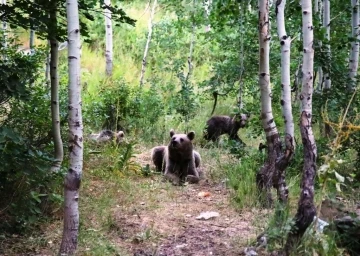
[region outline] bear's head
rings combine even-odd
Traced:
[[[247,121],[250,116],[250,114],[236,114],[233,119],[233,121],[236,125],[237,126],[241,128],[245,127]]]
[[[176,151],[182,154],[183,155],[192,155],[193,146],[192,141],[195,137],[195,133],[192,131],[187,134],[175,134],[174,130],[171,130],[170,133],[171,140],[168,146],[170,151]]]
[[[124,132],[122,131],[120,131],[116,133],[115,132],[116,142],[119,143],[123,140],[124,136]]]

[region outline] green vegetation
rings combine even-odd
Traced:
[[[120,2],[127,15],[136,20],[136,27],[124,23],[114,29],[114,72],[111,78],[105,76],[104,39],[104,23],[101,14],[94,15],[94,21],[86,21],[89,33],[87,42],[82,45],[81,65],[83,93],[83,115],[85,134],[84,176],[80,196],[80,214],[79,255],[133,255],[132,245],[137,248],[147,247],[154,254],[166,236],[183,234],[158,225],[158,223],[128,223],[125,218],[136,218],[147,213],[146,217],[160,219],[159,213],[174,214],[180,221],[168,224],[181,226],[189,221],[186,216],[197,203],[187,205],[190,192],[196,198],[195,186],[175,187],[163,182],[161,175],[154,173],[151,167],[150,151],[153,146],[168,143],[170,128],[178,132],[195,131],[195,148],[200,152],[208,183],[206,189],[212,189],[220,184],[226,193],[222,194],[222,201],[231,200],[228,206],[220,200],[212,203],[222,209],[228,207],[240,214],[252,213],[247,220],[251,229],[245,238],[234,237],[233,245],[243,248],[252,244],[259,233],[266,230],[269,240],[269,250],[279,249],[283,246],[295,212],[300,191],[300,181],[302,166],[302,147],[299,132],[296,125],[297,148],[295,156],[287,171],[287,181],[290,192],[289,205],[285,207],[278,205],[269,211],[260,208],[255,181],[256,173],[264,162],[266,152],[259,152],[258,146],[264,139],[259,117],[258,61],[257,10],[249,10],[241,17],[236,3],[215,1],[210,19],[212,30],[206,34],[204,28],[206,24],[201,3],[195,6],[196,18],[192,20],[190,1],[181,5],[161,3],[157,10],[145,77],[145,87],[139,90],[140,69],[147,32],[149,13],[145,11],[145,1]],[[11,81],[19,87],[15,92],[1,88],[1,97],[0,158],[0,220],[0,244],[4,245],[0,252],[11,255],[26,253],[53,254],[57,252],[61,237],[63,171],[59,173],[50,173],[49,168],[52,158],[52,148],[49,89],[43,79],[44,41],[38,40],[39,54],[26,57],[16,52],[16,47],[0,51],[0,55],[6,55],[12,64],[8,70],[2,68],[4,81],[18,73],[22,75]],[[360,174],[359,126],[359,96],[355,97],[344,123],[350,127],[343,135],[338,127],[351,95],[343,90],[347,81],[347,65],[345,61],[352,38],[347,37],[350,30],[350,14],[337,2],[332,8],[340,12],[332,26],[333,39],[326,43],[322,30],[316,30],[316,38],[336,49],[330,59],[316,48],[315,63],[331,70],[333,88],[328,92],[319,92],[314,99],[314,128],[318,151],[317,165],[321,167],[316,182],[316,199],[319,206],[324,198],[342,197],[351,212],[359,196]],[[223,137],[218,148],[202,139],[204,126],[212,111],[214,91],[219,94],[215,114],[229,115],[238,111],[239,70],[245,68],[243,80],[242,111],[252,113],[246,128],[240,130],[239,135],[247,146],[240,147]],[[295,255],[340,255],[344,249],[336,247],[336,232],[315,233],[313,228],[308,231]],[[273,105],[275,121],[281,134],[283,130],[280,103],[279,45],[274,36],[271,48],[271,79],[273,86]],[[65,50],[60,52],[60,108],[62,135],[66,149],[67,135],[67,54]],[[99,146],[89,140],[87,136],[104,128],[125,131],[125,142],[119,145],[109,144]],[[289,32],[295,38],[300,29],[298,5],[289,2]],[[187,72],[187,62],[193,22],[196,26],[195,44],[192,62],[194,68],[188,82],[183,82]],[[300,39],[293,41],[292,75],[297,70],[302,51]],[[294,93],[293,115],[296,123],[299,117],[298,102],[294,100],[299,88]],[[25,43],[29,35],[21,29],[14,29],[20,36],[18,42]],[[184,207],[180,214],[166,210],[166,204]],[[324,132],[324,121],[332,123],[333,131],[328,134]],[[243,21],[245,31],[239,31],[239,18]],[[244,41],[244,53],[240,52],[240,36]],[[244,67],[240,66],[239,54],[244,54]],[[340,133],[342,140],[333,140]],[[7,66],[1,58],[1,67]],[[66,158],[62,169],[68,165]]]

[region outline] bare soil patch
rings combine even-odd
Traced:
[[[119,247],[126,248],[131,255],[138,256],[192,256],[225,255],[229,256],[236,255],[241,255],[248,241],[256,237],[256,228],[250,226],[255,216],[250,212],[240,213],[236,211],[230,202],[229,189],[221,182],[215,183],[208,180],[204,180],[197,184],[178,187],[162,181],[160,176],[156,179],[137,181],[148,183],[150,189],[144,191],[138,202],[127,208],[120,207],[114,210],[115,227],[119,235],[116,241]],[[221,216],[207,220],[199,220],[195,218],[203,211],[217,211]],[[138,156],[140,161],[151,160],[143,154]],[[210,196],[204,197],[198,196],[199,192],[209,192]]]

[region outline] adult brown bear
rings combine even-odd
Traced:
[[[217,142],[222,134],[228,134],[229,138],[243,143],[237,134],[239,129],[245,127],[247,121],[250,116],[249,114],[237,114],[233,117],[222,115],[213,116],[207,121],[206,126],[204,133],[204,138],[207,140],[212,140],[213,142]]]
[[[200,179],[198,170],[195,168],[200,165],[201,158],[199,153],[193,150],[193,146],[192,142],[195,137],[195,132],[190,132],[187,134],[177,134],[171,129],[170,134],[171,139],[168,146],[159,146],[152,149],[152,159],[158,171],[164,171],[165,178],[173,182],[173,184],[178,185],[186,181],[190,183],[198,183]]]

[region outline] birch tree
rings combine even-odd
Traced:
[[[277,25],[277,32],[279,37],[281,49],[281,86],[282,90],[281,99],[282,112],[284,120],[285,126],[285,152],[281,154],[281,156],[276,164],[277,174],[278,197],[281,202],[287,202],[288,194],[288,189],[285,182],[285,170],[289,164],[293,156],[294,152],[295,145],[294,134],[294,125],[292,113],[291,93],[290,78],[290,69],[291,37],[286,33],[285,24],[284,12],[285,10],[286,0],[278,0],[275,5],[275,9]]]
[[[326,49],[327,47],[327,53],[329,57],[331,53],[330,50],[330,42],[329,44],[330,38],[330,0],[323,0],[323,25],[325,28],[325,37],[327,40],[327,44]],[[324,89],[329,90],[331,86],[331,81],[329,72],[327,72],[323,74],[324,78]]]
[[[57,31],[57,0],[53,0],[49,3],[52,5],[50,10],[49,17],[52,23],[48,25],[48,31],[50,47],[50,64],[51,94],[51,110],[52,124],[52,128],[54,147],[54,161],[51,170],[55,172],[59,171],[61,167],[63,160],[64,153],[63,150],[63,144],[61,136],[60,127],[60,121],[59,98],[59,86],[58,67],[59,57],[58,50]]]
[[[78,207],[79,197],[79,193],[83,164],[83,125],[82,120],[81,97],[80,70],[80,32],[79,19],[78,4],[77,0],[66,0],[68,28],[67,26],[68,36],[68,69],[69,83],[68,87],[69,103],[68,109],[69,113],[68,123],[69,127],[69,139],[68,143],[69,153],[69,167],[64,184],[64,224],[63,235],[59,254],[73,255],[76,251],[79,226],[79,211]]]
[[[303,172],[301,184],[301,192],[296,215],[295,214],[294,225],[289,233],[285,248],[286,255],[289,255],[291,251],[296,245],[303,235],[306,230],[312,222],[316,214],[316,209],[314,203],[314,178],[316,174],[316,162],[317,152],[316,145],[312,128],[312,106],[313,84],[313,68],[314,62],[313,33],[312,10],[312,5],[311,0],[301,0],[302,14],[303,51],[303,60],[302,71],[303,75],[302,82],[302,90],[299,97],[301,102],[300,129],[303,146],[303,158],[304,156]]]
[[[3,38],[3,47],[6,48],[7,46],[7,22],[5,21],[2,22]],[[4,5],[6,5],[7,1],[5,0],[1,0],[1,3]]]
[[[322,20],[322,1],[324,0],[315,0],[314,5],[314,14],[319,16],[319,20]],[[317,74],[318,78],[318,83],[317,90],[320,91],[322,90],[323,84],[323,70],[321,65],[320,67],[319,65]],[[321,49],[322,42],[319,40],[318,44]]]
[[[209,32],[211,30],[211,26],[209,20],[209,18],[211,10],[212,0],[205,0],[204,3],[204,7],[205,11],[206,19],[208,22],[208,23],[205,28],[205,32]]]
[[[105,21],[106,41],[105,57],[106,61],[106,73],[107,77],[112,75],[113,63],[113,34],[112,27],[111,12],[107,7],[111,7],[111,0],[104,0],[105,8],[104,15],[105,13]]]
[[[279,135],[272,112],[271,99],[270,74],[269,67],[269,56],[271,35],[270,33],[269,10],[269,0],[259,0],[259,22],[258,26],[259,32],[259,53],[260,57],[259,70],[259,83],[261,95],[261,117],[263,128],[265,132],[268,149],[267,150],[268,155],[264,164],[257,173],[256,181],[260,191],[265,189],[266,195],[266,203],[268,206],[272,204],[271,190],[273,183],[273,178],[275,171],[275,162],[281,150],[281,144]]]
[[[349,74],[350,82],[348,86],[349,89],[353,91],[356,86],[356,77],[358,68],[359,54],[359,42],[360,38],[359,31],[359,0],[351,0],[352,10],[352,34],[353,40],[351,44],[350,58],[349,63]]]
[[[148,34],[146,43],[143,57],[142,61],[142,65],[140,77],[140,88],[142,88],[144,82],[144,78],[146,66],[146,60],[148,53],[151,40],[153,24],[154,15],[157,3],[157,0],[154,0],[150,14],[150,16],[148,24]]]

